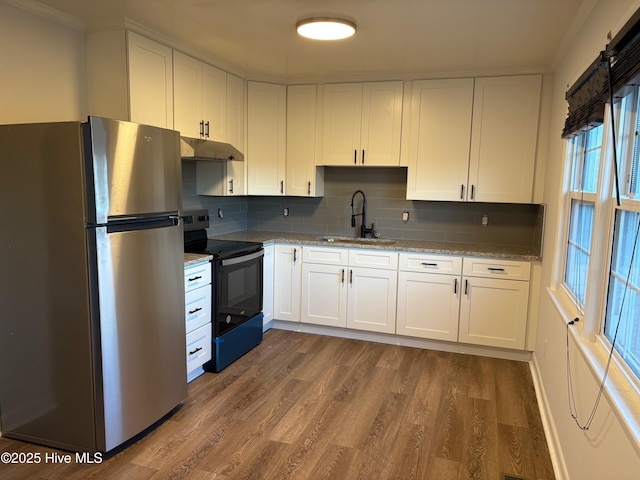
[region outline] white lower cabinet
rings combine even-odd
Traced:
[[[274,319],[290,321],[300,321],[300,287],[302,263],[302,247],[298,245],[291,245],[283,244],[281,245],[275,245],[274,254],[274,282],[273,305],[273,313]]]
[[[205,372],[201,366],[212,358],[212,330],[211,321],[212,307],[211,266],[210,262],[185,267],[185,311],[186,333],[186,359],[187,379],[188,383]]]
[[[323,247],[305,247],[303,249],[302,282],[302,307],[300,321],[304,323],[350,328],[383,333],[395,333],[397,275],[397,253],[385,251]]]
[[[406,253],[401,253],[399,259],[397,312],[397,320],[396,333],[401,335],[440,340],[457,341],[460,299],[460,277],[462,269],[462,257]]]
[[[388,251],[372,249],[275,244],[275,260],[274,289],[274,319],[373,332],[520,350],[524,350],[527,330],[531,262],[482,258],[464,258],[454,255]]]
[[[530,263],[513,261],[492,261],[488,259],[477,259],[465,258],[463,262],[462,293],[460,309],[459,342],[515,349],[525,349],[529,289]]]

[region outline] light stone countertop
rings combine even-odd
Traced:
[[[387,250],[402,252],[412,252],[454,255],[472,257],[484,257],[525,261],[541,261],[541,254],[533,247],[509,246],[462,243],[411,240],[389,239],[384,238],[377,242],[375,238],[358,244],[343,242],[337,240],[330,242],[320,240],[321,237],[329,237],[333,235],[288,233],[249,230],[215,236],[210,238],[230,240],[251,241],[260,242],[266,245],[273,243],[286,243],[306,245],[332,246],[346,248],[357,248]],[[339,235],[335,236],[339,238],[349,238]],[[394,240],[391,244],[384,241]]]
[[[208,254],[204,254],[184,253],[184,265],[185,267],[213,260],[213,256]]]

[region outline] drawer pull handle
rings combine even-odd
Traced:
[[[199,347],[194,350],[189,352],[189,355],[192,355],[196,353],[201,350],[202,350],[202,347]]]
[[[457,293],[458,287],[458,280],[456,277],[454,280],[454,295],[457,295],[458,291]]]
[[[465,279],[465,282],[464,295],[467,295],[468,297],[468,280]]]
[[[198,280],[202,278],[202,276],[197,276],[195,277],[189,278],[188,281],[190,282]]]
[[[191,310],[188,312],[189,314],[190,315],[202,310],[204,310],[200,307],[198,308],[197,308],[193,310]]]
[[[422,265],[426,267],[436,267],[439,265],[436,263],[432,263],[422,262]]]
[[[341,283],[344,284],[345,271],[344,267],[342,270],[341,268]]]
[[[488,267],[488,270],[491,272],[504,273],[505,271],[505,269],[503,268],[498,268]]]
[[[295,247],[293,250],[293,262],[294,264],[297,260],[297,250]]]
[[[352,284],[353,284],[353,272],[354,271],[350,270],[350,274],[349,283]]]

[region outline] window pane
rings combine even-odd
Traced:
[[[581,305],[584,305],[586,292],[586,288],[593,230],[594,210],[594,204],[591,202],[586,202],[578,200],[572,200],[570,214],[570,222],[564,280],[566,285]]]
[[[618,329],[615,347],[635,374],[640,378],[640,269],[637,256],[640,252],[633,252],[639,247],[637,235],[640,224],[640,214],[627,211],[618,211],[616,215],[612,264],[609,280],[609,288],[607,298],[607,307],[605,320],[604,333],[608,340],[612,343]]]
[[[572,171],[573,169],[571,191],[583,191],[589,193],[595,193],[597,188],[603,130],[603,126],[601,125],[575,138],[573,146]]]

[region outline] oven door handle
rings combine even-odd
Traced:
[[[237,264],[253,260],[258,258],[264,256],[264,250],[260,250],[260,251],[247,255],[226,259],[221,260],[221,266],[228,266]]]

